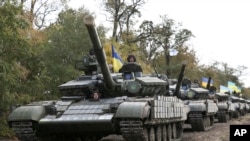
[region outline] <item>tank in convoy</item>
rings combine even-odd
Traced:
[[[250,113],[250,100],[249,99],[245,99],[247,109],[247,113]]]
[[[196,131],[204,131],[208,130],[212,128],[214,124],[214,119],[217,112],[218,111],[218,107],[214,98],[214,94],[213,94],[216,88],[214,87],[210,87],[211,78],[209,78],[207,86],[207,88],[202,88],[198,82],[199,81],[192,82],[191,80],[187,79],[183,79],[182,84],[180,91],[180,98],[184,101],[185,105],[189,106],[190,110],[189,114],[188,112],[188,117],[185,123],[190,124],[193,130]]]
[[[244,116],[245,114],[245,105],[246,107],[244,100],[242,98],[235,96],[231,95],[233,96],[230,96],[230,102],[231,100],[235,108],[235,111],[233,113],[233,118],[239,118],[240,116]]]
[[[124,67],[120,73],[111,73],[106,61],[106,57],[102,46],[98,36],[93,17],[89,15],[83,20],[86,26],[93,46],[93,53],[84,57],[82,61],[76,64],[76,68],[85,72],[85,74],[78,77],[77,79],[66,82],[58,87],[62,95],[61,99],[50,101],[39,101],[18,107],[9,115],[8,120],[9,125],[15,133],[19,140],[24,141],[38,140],[41,141],[70,141],[74,140],[91,141],[98,140],[108,135],[113,134],[122,135],[126,141],[140,141],[180,140],[183,133],[183,123],[187,120],[188,106],[185,105],[184,102],[175,95],[171,95],[169,88],[169,83],[168,79],[148,74],[143,74],[141,69],[125,69],[130,67]],[[178,80],[182,80],[185,68],[183,64]],[[137,63],[129,63],[125,65],[138,66],[135,68],[141,68]],[[176,85],[180,86],[181,81],[178,81]]]
[[[235,106],[230,100],[230,95],[225,93],[216,93],[215,96],[217,100],[218,110],[217,114],[216,112],[216,117],[218,120],[218,122],[228,122],[233,116],[233,115],[236,111]]]

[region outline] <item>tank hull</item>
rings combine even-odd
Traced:
[[[218,107],[218,112],[216,113],[216,117],[218,120],[218,122],[223,122],[225,123],[229,121],[232,117],[235,111],[235,108],[233,104],[229,101],[224,101],[226,102],[219,102],[217,103]]]
[[[216,112],[217,114],[218,108],[216,104],[213,100],[190,100],[185,102],[189,107],[190,108],[190,112],[188,114],[188,118],[186,122],[187,124],[191,124],[192,129],[195,131],[205,131],[211,129],[213,126],[214,119]]]
[[[38,139],[40,140],[59,139],[73,137],[83,138],[90,137],[98,137],[100,138],[112,134],[120,134],[127,140],[133,140],[136,138],[140,141],[145,140],[151,134],[157,135],[156,131],[150,131],[156,127],[157,127],[161,130],[169,128],[169,132],[173,132],[172,129],[174,127],[175,139],[180,139],[182,135],[184,121],[187,120],[187,114],[189,109],[182,101],[175,97],[157,96],[154,98],[128,98],[121,100],[117,100],[118,98],[101,99],[97,101],[84,100],[76,102],[70,101],[58,101],[53,105],[56,109],[56,114],[48,114],[48,112],[43,105],[35,106],[24,106],[13,111],[9,119],[9,124],[14,125],[17,123],[24,123],[28,121],[33,122],[24,129],[21,125],[19,131],[16,130],[16,134],[21,135],[17,138],[26,141]],[[41,115],[35,118],[32,116],[26,116],[26,119],[20,116],[16,119],[17,115],[25,115],[29,110],[29,113],[35,112],[35,115]],[[27,133],[27,129],[32,128],[31,132]],[[166,133],[164,138],[169,138]],[[19,134],[20,131],[24,131]],[[15,119],[14,121],[13,115]]]
[[[40,120],[39,123],[39,127],[37,131],[38,135],[57,134],[69,134],[73,135],[92,134],[110,134],[115,133],[115,130],[114,125],[112,122],[112,120],[114,116],[114,114],[108,114],[100,115],[102,116],[91,114],[87,114],[89,115],[75,115],[63,116],[59,118],[53,119],[49,119],[46,117]]]

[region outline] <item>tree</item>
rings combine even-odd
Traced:
[[[50,23],[49,19],[50,20],[53,20],[50,15],[55,13],[59,13],[57,12],[62,9],[62,5],[66,3],[69,0],[21,0],[21,5],[22,5],[24,10],[23,14],[26,15],[26,16],[30,23],[30,25],[37,29],[41,29],[49,25]]]
[[[21,14],[22,10],[20,5],[16,4],[15,1],[10,1],[1,3],[0,10],[0,43],[0,66],[1,70],[0,75],[0,87],[1,85],[0,94],[0,125],[1,129],[0,131],[0,135],[8,135],[8,132],[6,132],[6,128],[7,124],[6,125],[5,117],[8,112],[9,108],[11,104],[15,103],[15,100],[22,96],[22,92],[19,91],[19,87],[23,81],[27,79],[27,74],[28,76],[29,71],[25,65],[27,60],[32,54],[32,50],[31,50],[27,40],[27,36],[23,36],[21,33],[27,29],[28,25],[26,21],[22,19]]]
[[[148,63],[152,63],[150,62],[155,59],[160,55],[164,54],[167,68],[166,73],[169,77],[170,75],[170,70],[168,69],[170,64],[170,58],[169,49],[173,49],[180,50],[180,49],[185,47],[185,42],[189,40],[192,36],[192,32],[186,29],[180,29],[180,25],[179,24],[177,25],[174,20],[170,19],[165,15],[165,16],[160,17],[162,18],[162,22],[158,24],[154,25],[152,21],[144,21],[141,25],[139,30],[139,33],[133,42],[137,42],[145,55],[145,57]]]
[[[133,21],[132,20],[135,16],[139,16],[140,18],[141,13],[139,9],[146,2],[143,0],[130,0],[129,2],[124,0],[109,0],[106,2],[104,2],[105,10],[106,11],[109,13],[110,13],[110,18],[107,19],[112,19],[111,21],[113,25],[113,29],[112,36],[113,38],[117,38],[117,33],[119,36],[123,34],[122,33],[124,29],[124,24],[126,27],[126,33],[128,36],[130,29],[130,25],[133,25]],[[119,27],[119,32],[118,30]]]
[[[82,73],[74,68],[75,61],[82,59],[83,55],[87,54],[92,47],[86,27],[83,23],[83,18],[89,13],[86,9],[82,8],[78,10],[68,9],[61,12],[55,24],[52,25],[45,30],[48,35],[47,47],[46,48],[43,55],[43,59],[45,62],[45,67],[44,72],[50,78],[47,83],[48,85],[46,86],[49,92],[58,96],[58,91],[57,86],[65,82],[70,80],[76,76],[80,75]],[[104,33],[105,29],[102,27],[98,27],[99,35],[104,38]]]

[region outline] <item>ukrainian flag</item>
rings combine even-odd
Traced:
[[[122,66],[123,65],[123,61],[119,54],[117,53],[114,46],[112,44],[112,55],[113,69],[114,72],[119,72],[119,70]]]
[[[221,85],[220,86],[220,93],[230,92],[230,89],[228,87]]]
[[[205,77],[202,77],[202,81],[201,86],[206,88],[208,83],[208,81],[209,79]],[[213,84],[213,80],[211,78],[210,85],[211,87]]]
[[[236,84],[230,81],[228,81],[228,88],[232,89],[230,90],[232,91],[236,91],[234,92],[240,93],[241,92],[241,88],[237,86],[236,85]]]

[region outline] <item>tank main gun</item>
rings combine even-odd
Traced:
[[[183,63],[181,69],[180,74],[179,74],[177,83],[174,93],[175,96],[180,97],[180,93],[179,95],[180,91],[181,85],[184,75],[186,64],[187,63]]]
[[[211,85],[211,77],[209,77],[208,80],[206,88],[206,89],[210,90],[209,89]]]
[[[99,38],[99,36],[96,27],[94,19],[95,18],[91,15],[86,15],[84,19],[84,23],[88,31],[89,35],[90,38],[93,46],[93,50],[95,54],[97,61],[100,67],[101,71],[103,75],[104,81],[104,83],[107,89],[114,89],[115,85],[115,83],[112,78],[109,68],[106,61],[106,57],[104,52],[103,47]]]

